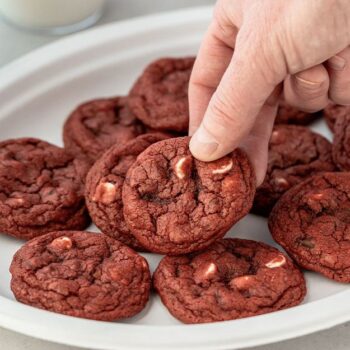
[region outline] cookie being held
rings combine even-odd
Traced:
[[[342,282],[350,283],[350,272],[349,268],[350,258],[350,241],[348,235],[350,231],[350,173],[324,173],[310,178],[294,187],[282,196],[272,211],[269,220],[269,228],[274,238],[300,266],[306,269],[318,272],[331,279]]]
[[[0,231],[22,239],[29,239],[55,230],[78,229],[84,229],[90,222],[85,204],[84,191],[84,183],[88,167],[86,162],[75,159],[63,149],[38,139],[30,138],[21,138],[0,142]]]
[[[124,217],[130,230],[144,247],[153,252],[175,255],[203,249],[219,238],[223,237],[229,228],[250,211],[255,191],[255,175],[251,165],[245,153],[239,149],[219,160],[207,163],[196,160],[189,151],[189,137],[169,139],[155,143],[138,156],[137,160],[130,168],[125,179],[123,189]]]
[[[306,292],[305,280],[302,274],[289,258],[276,249],[260,242],[238,239],[221,239],[205,250],[197,253],[163,258],[154,274],[153,283],[163,302],[173,316],[186,323],[199,323],[223,321],[258,315],[283,309],[297,305],[302,302]]]
[[[146,260],[131,249],[119,242],[105,235],[79,231],[61,231],[50,233],[32,240],[28,242],[18,250],[13,259],[10,269],[12,275],[11,288],[17,300],[26,304],[43,309],[72,316],[97,320],[111,321],[132,316],[140,312],[146,304],[149,298],[151,280],[149,268]]]

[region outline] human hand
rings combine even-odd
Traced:
[[[191,151],[196,158],[205,161],[218,159],[240,146],[246,150],[255,168],[258,185],[262,182],[266,172],[268,144],[276,113],[279,96],[283,87],[285,102],[310,112],[324,108],[330,100],[339,104],[350,104],[350,0],[218,0],[212,22],[203,41],[193,69],[189,87],[190,119]]]

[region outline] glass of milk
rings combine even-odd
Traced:
[[[103,7],[105,0],[0,0],[0,14],[8,21],[20,27],[30,29],[44,33],[61,35],[81,30],[95,24],[102,15]]]

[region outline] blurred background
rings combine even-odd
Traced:
[[[215,0],[0,0],[0,66],[1,66],[22,55],[36,48],[59,39],[60,35],[51,35],[49,23],[53,23],[52,32],[57,33],[65,33],[64,22],[68,23],[67,32],[74,30],[74,20],[78,20],[77,27],[89,25],[89,24],[97,26],[116,21],[147,14],[195,6],[215,4]],[[87,16],[87,23],[84,23],[84,15]],[[61,23],[61,28],[57,25]]]

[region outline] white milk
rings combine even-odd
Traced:
[[[17,25],[34,28],[46,28],[63,27],[72,25],[81,22],[99,12],[102,8],[104,0],[0,0],[0,12],[8,19]]]

